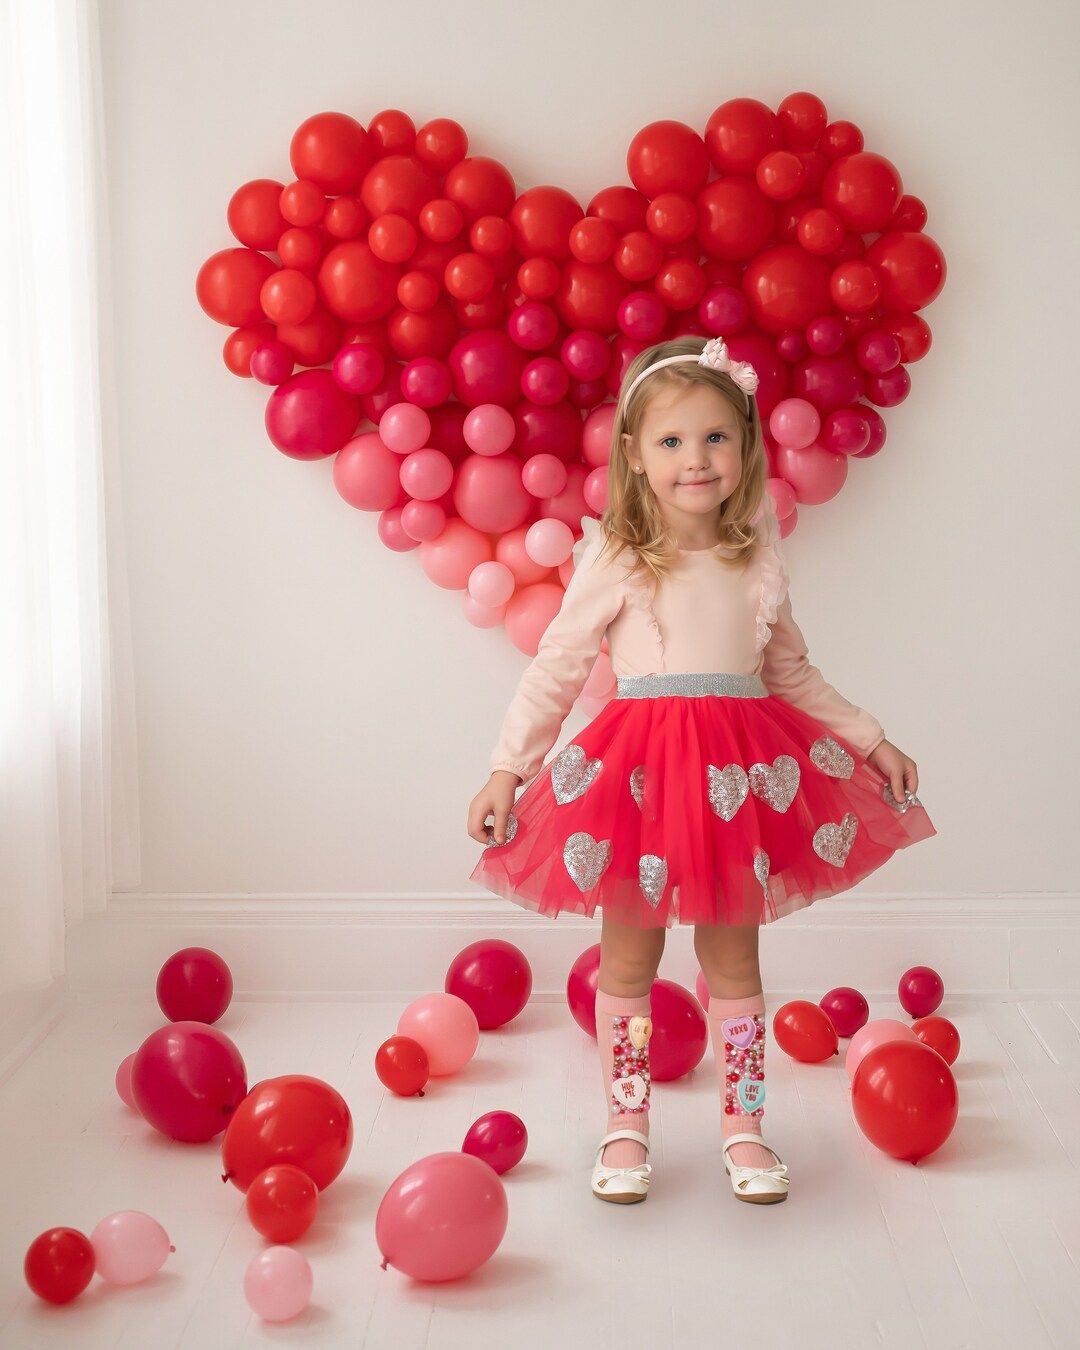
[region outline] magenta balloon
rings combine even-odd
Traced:
[[[881,407],[889,407],[896,406],[907,398],[911,387],[911,379],[908,370],[902,365],[879,374],[869,374],[866,378],[865,398]]]
[[[458,401],[471,408],[485,403],[496,403],[509,408],[520,398],[520,376],[525,363],[525,355],[506,333],[491,329],[483,329],[463,335],[452,347],[448,357],[448,363]]]
[[[866,418],[870,428],[870,439],[864,450],[855,453],[855,457],[868,458],[878,453],[884,445],[887,437],[887,431],[884,420],[878,411],[866,404],[858,404],[857,411]]]
[[[704,1056],[708,1039],[707,1023],[699,1003],[688,990],[674,982],[664,979],[655,979],[651,989],[651,1012],[653,1031],[649,1044],[650,1070],[653,1081],[669,1081],[678,1079],[695,1067]]]
[[[822,414],[843,406],[853,404],[862,396],[865,383],[865,374],[850,354],[846,352],[832,357],[813,356],[798,365],[792,373],[792,393],[811,402]]]
[[[517,1165],[525,1154],[528,1142],[527,1130],[521,1118],[511,1112],[496,1110],[479,1117],[468,1129],[462,1146],[462,1152],[479,1157],[501,1175]]]
[[[635,291],[627,295],[619,304],[617,312],[617,322],[623,334],[636,342],[647,344],[655,341],[661,336],[667,323],[668,311],[661,298],[653,291]],[[609,367],[612,354],[609,349]]]
[[[703,327],[714,336],[729,336],[744,328],[749,318],[749,306],[746,296],[739,288],[726,285],[718,285],[708,289],[698,304],[698,316]]]
[[[808,345],[804,334],[796,330],[789,330],[779,336],[776,342],[776,349],[779,355],[788,363],[792,365],[804,359],[808,352]]]
[[[933,969],[927,966],[917,966],[909,969],[902,975],[898,984],[898,998],[903,1008],[914,1018],[926,1017],[935,1011],[941,1004],[944,994],[944,984],[939,974]]]
[[[515,450],[522,459],[528,459],[532,454],[542,452],[551,453],[568,462],[577,460],[580,456],[583,426],[580,410],[565,401],[543,406],[524,399],[513,406],[516,428]]]
[[[452,382],[449,371],[443,362],[432,356],[421,356],[406,364],[401,375],[401,388],[408,402],[424,408],[431,408],[441,405],[449,398],[452,388]]]
[[[337,351],[332,363],[332,372],[337,383],[346,391],[355,395],[369,395],[378,389],[385,375],[385,361],[383,355],[373,343],[349,343]]]
[[[777,471],[792,486],[800,503],[817,504],[830,500],[837,494],[845,482],[848,470],[848,456],[827,451],[816,446],[799,449],[778,447],[773,456]]]
[[[209,1024],[217,1021],[228,1008],[233,993],[233,982],[229,967],[221,957],[209,949],[190,946],[171,955],[160,968],[156,983],[156,996],[160,1009],[170,1021],[195,1021]]]
[[[584,950],[574,962],[568,975],[566,989],[567,1004],[576,1023],[595,1040],[596,1036],[595,1005],[601,948],[599,942]]]
[[[561,362],[571,377],[580,382],[598,381],[607,371],[611,357],[610,348],[602,335],[591,330],[581,329],[572,332],[564,339],[560,351]]]
[[[141,1113],[155,1129],[172,1138],[186,1142],[202,1142],[213,1138],[226,1128],[230,1116],[247,1093],[246,1070],[237,1047],[223,1033],[198,1021],[179,1021],[153,1031],[137,1050],[131,1074],[133,1095]]]
[[[507,332],[518,346],[528,351],[541,351],[549,346],[556,340],[559,330],[558,316],[550,306],[538,300],[527,300],[513,310],[507,321]]]
[[[831,315],[825,315],[812,320],[806,327],[805,332],[807,344],[811,352],[821,356],[833,356],[840,351],[846,339],[846,327],[838,317]]]
[[[131,1074],[136,1052],[132,1052],[122,1060],[116,1071],[114,1081],[117,1092],[124,1104],[133,1110],[138,1111],[131,1087]]]
[[[587,410],[593,409],[605,399],[608,393],[606,383],[603,378],[593,381],[585,381],[571,380],[567,396],[569,401],[577,408]]]
[[[360,417],[360,406],[356,397],[342,390],[329,370],[318,368],[303,371],[289,378],[270,395],[265,409],[265,424],[268,435],[276,447],[290,457],[307,460],[321,458],[334,453],[352,436]]]
[[[276,386],[281,384],[291,376],[294,366],[294,358],[290,349],[283,343],[276,339],[272,339],[255,347],[250,359],[250,368],[252,376],[262,383]]]
[[[382,1197],[375,1220],[376,1242],[384,1257],[383,1266],[390,1265],[415,1279],[434,1282],[461,1278],[481,1266],[495,1253],[507,1229],[508,1205],[504,1185],[492,1167],[480,1158],[464,1152],[443,1152],[421,1158],[396,1177]]]
[[[734,360],[751,362],[760,382],[755,397],[762,419],[767,419],[775,404],[790,393],[798,392],[788,388],[789,377],[787,364],[778,356],[773,343],[755,333],[741,332],[731,336],[727,343],[728,352]]]
[[[503,1026],[517,1016],[527,1004],[532,988],[532,973],[528,960],[520,949],[507,941],[495,939],[481,939],[465,947],[453,958],[445,978],[445,991],[456,995],[470,1005],[482,1030]]]
[[[900,363],[902,353],[899,342],[893,334],[879,331],[872,331],[863,334],[857,341],[855,350],[857,359],[864,369],[876,373],[882,373],[893,369]]]
[[[870,426],[866,417],[854,408],[841,408],[833,411],[824,418],[817,442],[821,448],[835,453],[856,454],[868,444],[870,436]]]
[[[352,439],[338,452],[333,464],[333,479],[335,487],[344,500],[358,509],[374,511],[386,510],[399,502],[403,491],[399,476],[402,460],[386,447],[377,432],[366,432]]]
[[[856,989],[844,986],[831,990],[819,1000],[819,1005],[832,1022],[838,1036],[845,1038],[851,1037],[869,1021],[869,1006],[864,996]]]
[[[560,362],[550,357],[539,357],[527,364],[522,373],[521,382],[522,393],[533,402],[545,406],[556,404],[565,398],[569,387],[569,375]]]
[[[515,454],[505,453],[497,456],[470,455],[458,467],[453,489],[453,505],[463,522],[487,534],[502,534],[525,523],[535,507],[534,499],[529,496],[521,482],[521,461]]]

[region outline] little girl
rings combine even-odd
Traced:
[[[628,1204],[646,1198],[649,1181],[650,996],[668,929],[676,920],[694,925],[694,945],[709,991],[708,1015],[720,1083],[724,1165],[739,1200],[768,1204],[787,1198],[788,1168],[763,1140],[765,1008],[758,958],[759,926],[854,886],[902,848],[937,833],[917,796],[917,765],[887,739],[876,718],[845,699],[808,660],[808,648],[793,617],[751,366],[730,361],[723,340],[686,337],[658,344],[638,354],[626,373],[615,410],[608,478],[609,505],[599,522],[587,516],[562,604],[518,684],[490,762],[491,778],[469,806],[469,835],[487,846],[470,877],[488,889],[542,914],[603,912],[596,1023],[609,1126],[597,1149],[591,1189],[601,1199]],[[550,763],[541,768],[605,641],[617,684],[614,698]]]

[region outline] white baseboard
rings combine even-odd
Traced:
[[[534,999],[561,1000],[569,967],[582,951],[599,940],[600,921],[567,914],[553,921],[492,895],[168,895],[115,894],[103,915],[88,918],[68,932],[68,983],[75,997],[140,995],[151,989],[162,960],[179,947],[197,945],[213,948],[229,963],[239,998],[395,1000],[442,988],[448,963],[462,947],[482,937],[498,937],[520,946],[533,966]],[[882,894],[828,899],[763,927],[760,948],[764,984],[771,997],[818,997],[837,985],[854,985],[870,999],[894,999],[899,976],[911,965],[928,964],[941,973],[949,999],[1080,998],[1080,895],[1036,894],[931,896]],[[660,974],[692,988],[697,970],[690,927],[677,926],[669,930]]]

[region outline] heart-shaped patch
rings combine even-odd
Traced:
[[[745,1014],[737,1017],[725,1019],[721,1024],[721,1032],[725,1039],[738,1048],[744,1049],[748,1047],[754,1042],[758,1028],[753,1015]]]
[[[584,748],[572,742],[554,758],[551,767],[551,781],[554,795],[558,804],[565,804],[582,796],[592,784],[602,768],[602,760],[598,758],[588,759]]]
[[[471,149],[465,128],[446,117],[418,126],[401,110],[382,111],[366,127],[344,112],[317,113],[295,130],[289,149],[292,174],[246,181],[233,193],[225,216],[238,245],[216,251],[199,269],[195,292],[205,312],[230,329],[222,355],[229,370],[270,387],[263,419],[272,444],[298,461],[336,456],[332,481],[345,503],[377,516],[380,539],[395,552],[417,551],[426,574],[440,587],[463,592],[463,613],[478,627],[500,624],[529,656],[561,600],[581,519],[604,509],[613,402],[628,364],[643,348],[676,336],[724,337],[731,359],[754,367],[771,489],[785,519],[828,478],[834,495],[846,476],[848,459],[873,457],[885,444],[884,410],[908,397],[911,366],[930,350],[931,333],[920,313],[945,284],[945,258],[925,230],[926,208],[847,117],[831,121],[820,98],[799,91],[773,109],[750,97],[731,98],[706,117],[701,130],[670,119],[653,122],[633,135],[625,160],[630,183],[603,187],[584,206],[558,185],[520,189],[505,165]],[[252,159],[266,163],[272,148],[253,138]]]

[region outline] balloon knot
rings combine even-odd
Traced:
[[[381,1269],[386,1270],[388,1267],[388,1259],[384,1257],[383,1261],[380,1263]]]
[[[231,1175],[229,1172],[226,1172],[221,1175],[221,1179],[223,1183],[228,1183],[230,1179]]]
[[[419,1089],[417,1094],[421,1097],[425,1096],[423,1089]]]
[[[175,1245],[170,1245],[169,1249],[170,1253],[175,1253],[176,1249]]]

